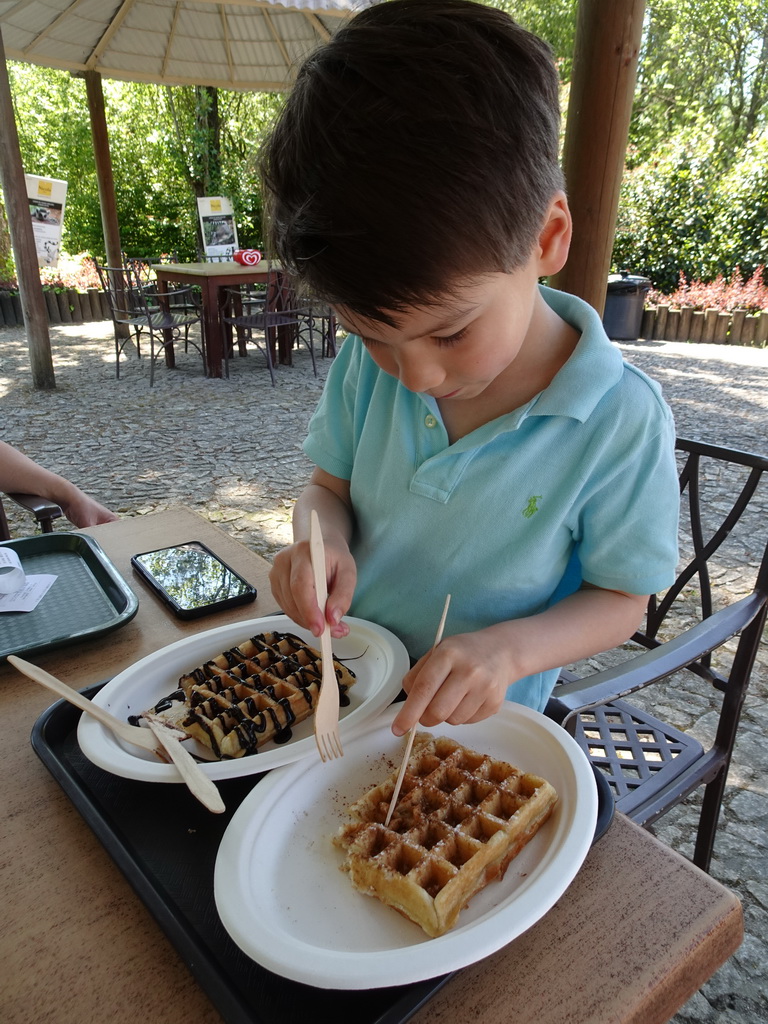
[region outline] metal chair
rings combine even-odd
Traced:
[[[650,597],[645,626],[631,639],[645,650],[630,660],[583,678],[566,671],[546,710],[568,729],[607,778],[619,809],[641,825],[648,826],[703,785],[704,790],[692,861],[708,872],[724,791],[741,712],[762,636],[768,603],[768,521],[752,500],[762,476],[768,469],[767,457],[690,440],[678,439],[677,449],[681,462],[681,564],[675,584],[664,594]],[[714,740],[708,746],[686,731],[667,725],[644,709],[622,698],[680,672],[671,683],[688,686],[692,681],[718,716]],[[722,577],[728,577],[753,590],[737,600],[721,593]],[[738,547],[739,557],[728,562],[728,551]]]
[[[48,500],[38,496],[19,493],[8,493],[6,497],[33,515],[43,533],[49,533],[53,531],[53,520],[63,515],[62,509]],[[0,541],[11,540],[10,530],[2,500],[0,498]]]
[[[297,339],[306,346],[310,354],[314,375],[317,376],[314,348],[314,340],[317,329],[310,304],[302,303],[298,300],[287,275],[281,272],[271,274],[266,287],[248,284],[225,290],[225,299],[221,317],[226,337],[224,349],[225,357],[225,374],[229,375],[228,358],[233,346],[233,328],[235,328],[241,353],[245,344],[251,341],[264,354],[270,374],[272,385],[276,386],[275,369],[275,355],[279,332],[292,331]]]
[[[311,302],[309,308],[309,315],[314,326],[319,326],[321,341],[321,357],[326,358],[334,358],[337,352],[336,339],[338,325],[335,313],[327,303]],[[298,334],[300,335],[305,328],[300,324]]]
[[[143,289],[152,292],[157,290],[155,267],[179,262],[175,252],[155,257],[128,257],[123,254],[123,265],[131,272],[133,279],[139,283]],[[202,314],[202,301],[199,286],[188,286],[188,289],[171,294],[167,300],[168,307],[173,313],[190,314]],[[190,327],[195,323],[193,319],[184,325],[184,352],[188,351]],[[138,348],[141,326],[137,330],[136,344]]]
[[[162,292],[149,281],[144,280],[140,271],[130,264],[117,268],[96,264],[97,269],[104,292],[108,295],[115,332],[116,375],[119,379],[120,356],[133,331],[139,355],[139,344],[142,331],[147,331],[150,344],[150,387],[154,382],[155,361],[160,355],[173,350],[174,343],[182,338],[196,349],[205,365],[204,340],[201,312],[194,301],[193,289],[189,285]],[[189,330],[194,324],[199,324],[201,332],[199,344],[190,337]]]

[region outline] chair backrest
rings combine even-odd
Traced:
[[[112,318],[115,323],[131,323],[137,315],[143,313],[143,306],[141,282],[140,276],[130,266],[112,267],[96,263],[97,272],[104,292],[107,296],[112,314]]]
[[[178,264],[178,256],[174,253],[160,255],[156,257],[129,257],[123,254],[123,265],[130,273],[134,281],[144,286],[155,286],[156,281],[154,267],[166,264]]]
[[[565,671],[546,712],[567,727],[614,790],[618,807],[640,824],[651,824],[700,786],[704,786],[692,860],[705,871],[709,868],[726,781],[741,714],[765,626],[768,603],[768,522],[765,489],[757,487],[768,468],[766,457],[692,440],[679,439],[681,506],[680,540],[681,558],[677,579],[666,592],[649,599],[645,626],[632,638],[648,650],[585,677]],[[624,697],[667,679],[667,702],[663,687],[630,704]],[[706,740],[688,730],[703,717],[707,719]],[[676,707],[677,725],[664,722],[666,704]],[[712,687],[694,685],[701,679]]]
[[[734,449],[681,438],[675,444],[680,464],[681,518],[679,536],[681,555],[680,567],[674,584],[663,595],[653,595],[649,601],[645,625],[633,638],[651,650],[696,622],[705,622],[718,608],[736,601],[752,592],[759,601],[768,601],[768,497],[757,491],[763,473],[768,472],[768,458]],[[688,668],[720,689],[726,686],[726,674],[713,667],[711,654],[706,654],[689,664]]]
[[[269,284],[270,302],[271,307],[277,310],[294,312],[303,317],[312,317],[312,300],[306,295],[297,290],[293,278],[285,272],[280,272],[271,275]]]

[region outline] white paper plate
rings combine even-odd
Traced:
[[[148,709],[177,688],[180,676],[230,647],[255,634],[274,630],[293,633],[314,646],[319,646],[319,641],[284,615],[275,615],[226,625],[178,641],[143,659],[116,676],[93,699],[123,721]],[[409,667],[408,653],[400,640],[386,629],[361,619],[349,617],[350,634],[333,642],[334,656],[345,660],[357,679],[348,692],[350,704],[340,712],[340,734],[342,741],[388,706],[400,692],[402,679]],[[83,753],[94,763],[103,769],[125,778],[165,783],[182,781],[175,766],[159,762],[152,753],[122,742],[93,718],[83,714],[78,725],[77,738]],[[232,778],[262,772],[308,756],[319,763],[313,730],[314,717],[292,726],[292,739],[283,744],[267,743],[257,754],[224,761],[209,762],[202,765],[203,771],[215,780]],[[185,745],[194,754],[198,744],[189,740]]]
[[[397,709],[390,709],[345,745],[345,757],[322,764],[303,762],[280,768],[259,782],[237,810],[222,839],[215,867],[214,890],[219,915],[232,938],[247,955],[278,975],[322,988],[359,989],[405,984],[445,974],[482,959],[524,932],[548,911],[572,881],[590,848],[596,823],[597,795],[593,772],[583,752],[563,729],[535,711],[509,703],[494,717],[480,723],[455,727],[442,725],[426,731],[449,736],[478,751],[488,753],[549,779],[560,797],[551,818],[510,865],[502,881],[494,881],[472,899],[453,931],[430,940],[420,928],[377,900],[356,891],[339,867],[344,856],[330,841],[345,820],[344,809],[370,787],[383,780],[399,764],[404,744],[392,735],[390,726]]]

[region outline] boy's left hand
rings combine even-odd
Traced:
[[[496,713],[503,703],[508,685],[514,678],[510,673],[509,650],[496,644],[481,631],[447,637],[432,651],[423,656],[405,676],[403,686],[408,696],[392,725],[394,735],[404,735],[418,722],[429,727],[445,722],[455,725],[479,721]]]

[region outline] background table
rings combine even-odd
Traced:
[[[0,887],[4,924],[0,938],[0,1002],[4,1024],[132,1024],[136,1019],[165,1024],[221,1024],[221,1019],[116,866],[32,750],[28,739],[35,720],[51,702],[50,695],[5,664],[0,665],[0,716],[4,736],[0,752],[3,834],[0,844]],[[500,952],[461,972],[411,1019],[417,1024],[458,1024],[475,1019],[498,1024],[662,1024],[738,946],[742,937],[741,905],[732,893],[619,814],[562,898],[539,923]],[[89,529],[141,599],[137,618],[114,634],[32,659],[79,688],[109,677],[159,647],[205,628],[275,612],[264,560],[192,512],[180,509]],[[202,540],[259,588],[258,602],[189,623],[174,619],[133,575],[128,559],[137,552],[192,539]]]
[[[220,317],[220,293],[223,288],[253,283],[268,283],[271,275],[282,271],[279,263],[263,261],[255,266],[246,266],[232,262],[210,262],[183,264],[156,264],[154,269],[160,292],[167,290],[168,283],[177,282],[187,285],[197,285],[201,288],[203,325],[205,335],[206,371],[209,377],[221,378],[225,339]],[[281,362],[286,356],[281,353]]]

